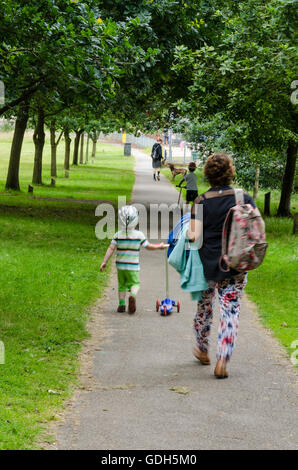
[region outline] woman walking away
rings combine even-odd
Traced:
[[[153,174],[153,178],[156,182],[156,180],[160,181],[160,171],[162,163],[162,139],[158,137],[156,143],[153,144],[151,155],[152,161]]]
[[[247,272],[240,273],[232,269],[227,269],[225,273],[220,269],[219,264],[221,260],[222,244],[222,233],[223,225],[229,209],[236,204],[234,190],[229,186],[233,179],[235,171],[232,159],[224,153],[215,153],[208,158],[204,167],[204,174],[211,187],[206,193],[196,199],[192,208],[190,228],[188,234],[190,241],[198,240],[203,230],[203,243],[199,252],[203,266],[208,288],[203,294],[198,306],[194,321],[194,326],[197,342],[194,349],[194,356],[204,365],[210,365],[210,359],[208,353],[210,332],[213,316],[216,288],[218,292],[220,313],[220,320],[217,343],[217,362],[214,373],[217,378],[228,378],[227,363],[231,358],[237,334],[240,309],[240,302],[247,279]],[[244,193],[244,203],[256,207],[255,202],[248,194]],[[203,205],[203,214],[200,218],[200,205]]]

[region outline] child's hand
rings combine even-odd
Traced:
[[[162,244],[161,242],[159,248],[161,249],[165,249],[169,248],[170,245],[169,244],[165,244],[163,241]]]
[[[103,272],[104,271],[106,267],[106,263],[104,262],[103,262],[100,267],[100,271]]]

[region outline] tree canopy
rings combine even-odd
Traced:
[[[192,83],[183,99],[176,103],[181,113],[189,117],[194,116],[207,125],[219,114],[222,120],[228,122],[231,132],[226,133],[224,124],[221,132],[227,137],[225,143],[237,152],[241,151],[246,153],[248,158],[257,165],[269,158],[278,158],[287,150],[287,158],[292,170],[286,174],[285,189],[293,185],[293,169],[295,165],[297,150],[297,109],[291,100],[291,85],[297,75],[297,17],[297,12],[294,2],[285,0],[258,1],[250,0],[245,2],[212,1],[213,9],[211,17],[219,19],[216,34],[198,50],[194,51],[185,46],[176,48],[175,70],[178,76],[188,73],[192,78]],[[286,205],[280,211],[282,215],[289,214],[289,197]]]
[[[0,115],[20,117],[22,125],[18,127],[19,141],[26,126],[25,118],[30,116],[43,135],[43,126],[50,121],[53,130],[54,115],[56,124],[68,116],[66,133],[72,130],[82,134],[89,124],[98,121],[106,131],[121,127],[149,131],[165,125],[173,115],[183,129],[191,129],[194,135],[210,133],[215,145],[245,156],[257,167],[266,164],[268,157],[286,161],[282,194],[285,198],[280,208],[280,215],[289,215],[289,204],[294,175],[297,151],[297,107],[291,98],[292,84],[297,77],[297,39],[295,34],[298,22],[295,2],[291,0],[249,0],[245,1],[215,0],[82,0],[75,0],[0,0],[0,79],[5,85],[5,104],[0,104]],[[79,134],[73,160],[76,165]],[[14,148],[20,150],[20,144]]]

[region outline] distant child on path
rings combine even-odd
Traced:
[[[125,312],[126,308],[125,304],[126,292],[130,293],[129,299],[128,312],[132,315],[136,310],[136,297],[140,286],[139,273],[140,269],[139,260],[139,256],[140,248],[143,247],[149,250],[164,249],[168,246],[163,243],[154,245],[149,242],[141,231],[135,230],[139,220],[137,209],[133,206],[124,206],[119,211],[119,220],[123,228],[115,234],[104,258],[103,262],[100,267],[100,271],[104,270],[110,257],[116,252],[116,264],[118,276],[118,283],[119,301],[118,312]]]
[[[181,187],[181,185],[185,180],[186,182],[186,187],[187,191],[186,196],[186,200],[187,204],[189,204],[195,200],[198,196],[197,176],[196,176],[195,172],[196,168],[196,163],[194,162],[190,162],[188,167],[189,171],[185,176],[180,182],[178,186]]]

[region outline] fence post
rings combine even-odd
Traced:
[[[172,159],[172,131],[173,130],[169,129],[169,161],[172,161],[173,157]]]
[[[298,213],[297,211],[294,215],[293,233],[293,234],[297,234],[296,233],[298,230]]]
[[[270,202],[271,192],[269,192],[265,194],[264,205],[264,215],[266,216],[270,216]]]

